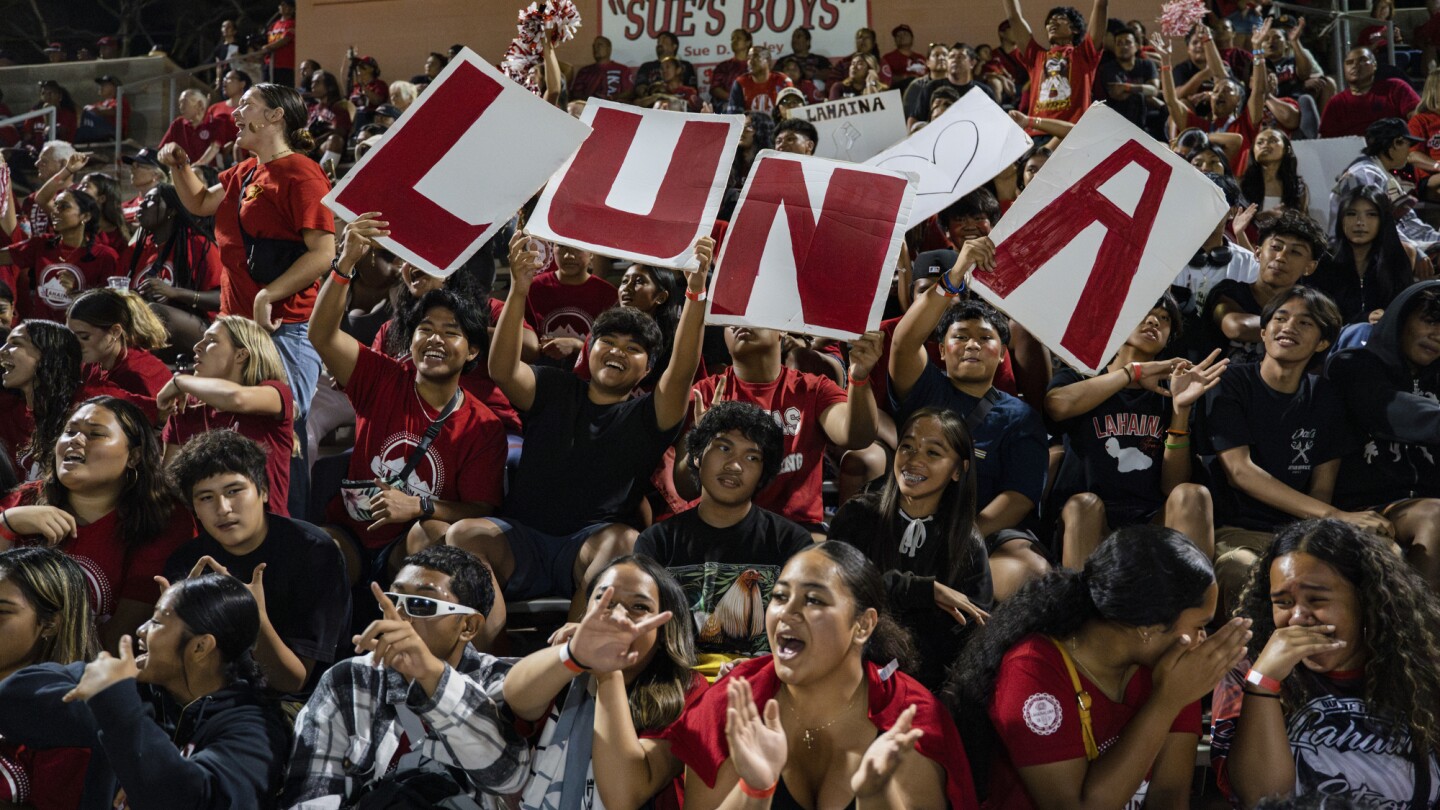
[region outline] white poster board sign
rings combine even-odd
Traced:
[[[972,279],[978,293],[1014,318],[1072,367],[1094,374],[1111,359],[1131,330],[1153,306],[1228,210],[1220,190],[1208,179],[1119,114],[1102,105],[1092,106],[991,232],[997,246],[995,272],[975,272]]]
[[[1359,136],[1348,136],[1338,138],[1291,141],[1297,163],[1298,173],[1308,189],[1308,212],[1312,219],[1326,228],[1326,233],[1333,233],[1333,223],[1329,221],[1330,194],[1339,176],[1347,166],[1360,156],[1365,145],[1364,138]]]
[[[872,167],[766,150],[757,157],[727,232],[711,284],[706,323],[769,328],[847,340],[878,327],[914,196],[914,176]]]
[[[593,98],[587,103],[580,120],[594,130],[582,146],[549,181],[526,227],[530,234],[613,258],[679,269],[694,264],[693,245],[700,236],[710,234],[721,204],[745,117],[737,115],[696,114],[638,108]]]
[[[468,49],[464,49],[387,132],[378,145],[367,152],[323,200],[341,219],[352,220],[367,212],[378,211],[389,224],[390,236],[376,240],[396,255],[432,275],[448,277],[496,233],[584,141],[591,129],[512,81]]]
[[[814,156],[859,163],[863,162],[905,138],[907,132],[901,91],[892,90],[876,94],[859,96],[799,107],[791,110],[790,115],[810,122],[816,127],[818,137]]]
[[[911,222],[916,223],[936,214],[964,195],[986,183],[1020,158],[1034,143],[986,93],[971,91],[941,116],[911,136],[866,161],[867,165],[914,173],[920,177]]]

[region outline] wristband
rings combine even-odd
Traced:
[[[344,280],[340,283],[349,283],[354,277],[356,273],[353,267],[349,274],[342,273],[339,268],[340,261],[341,257],[337,255],[332,261],[330,269],[333,274],[339,279]]]
[[[867,377],[858,378],[847,372],[848,379],[851,385],[856,386],[861,386],[869,384],[869,378]],[[3,517],[3,513],[0,513],[0,517]]]
[[[702,302],[707,300],[707,291],[702,291],[698,293],[693,292],[688,289],[685,292],[685,297],[689,300],[697,302]]]
[[[1187,439],[1184,443],[1177,443],[1165,442],[1164,445],[1165,449],[1186,449],[1190,447],[1190,443]]]
[[[947,297],[953,297],[964,293],[967,289],[967,285],[963,277],[959,286],[957,287],[951,284],[948,272],[942,274],[939,278],[939,285],[945,293]]]
[[[1139,362],[1130,363],[1132,382],[1139,383],[1143,376],[1142,364]]]
[[[742,793],[748,797],[761,799],[771,797],[776,791],[778,784],[778,780],[767,789],[757,789],[747,784],[743,778],[738,779],[738,785]]]
[[[1273,678],[1265,675],[1252,667],[1246,676],[1245,682],[1252,685],[1268,691],[1277,695],[1282,691],[1282,684]]]
[[[1169,72],[1172,70],[1172,66],[1163,64],[1158,68],[1162,72]]]
[[[1280,700],[1281,695],[1268,693],[1248,688],[1241,689],[1244,694],[1261,698]]]
[[[1170,435],[1185,436],[1189,436],[1189,431],[1185,430],[1175,429],[1167,429],[1166,433]]]
[[[16,540],[19,536],[11,527],[5,515],[5,510],[0,510],[0,538],[10,541]]]
[[[1264,59],[1265,55],[1263,50],[1255,49],[1257,50],[1252,50],[1252,59]]]
[[[578,662],[572,655],[568,640],[565,644],[558,647],[560,662],[571,672],[577,674],[585,673],[589,670]]]

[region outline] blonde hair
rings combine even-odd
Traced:
[[[283,362],[270,335],[252,320],[240,316],[224,315],[217,318],[216,322],[224,327],[237,347],[247,350],[249,357],[242,372],[242,385],[255,386],[270,380],[279,381],[289,385]]]
[[[1421,92],[1421,100],[1415,112],[1419,113],[1423,112],[1440,113],[1440,65],[1430,69]]]
[[[160,349],[167,346],[169,337],[166,327],[137,293],[127,290],[117,290],[106,287],[93,289],[85,293],[73,303],[67,314],[68,318],[84,322],[103,330],[107,330],[116,325],[121,325],[126,346],[148,350]]]

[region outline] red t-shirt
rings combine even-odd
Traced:
[[[112,616],[121,598],[153,605],[161,593],[152,577],[163,574],[164,565],[173,552],[195,536],[193,520],[188,510],[175,507],[158,535],[127,549],[122,536],[119,509],[112,511],[94,523],[78,526],[76,537],[62,542],[57,548],[78,563],[85,572],[92,606],[96,610],[97,624],[102,624]],[[41,486],[37,482],[22,487],[4,499],[3,508],[35,504]],[[46,545],[44,538],[20,538],[17,544],[23,546]]]
[[[233,141],[239,132],[232,118],[211,118],[207,116],[196,126],[183,117],[176,117],[167,129],[160,142],[161,147],[173,142],[179,144],[191,161],[198,160],[212,143],[222,145]]]
[[[736,79],[744,97],[743,109],[749,111],[770,112],[774,109],[779,91],[785,88],[793,86],[792,80],[785,74],[773,70],[767,80],[760,82],[747,72]],[[729,103],[734,106],[736,100],[732,97]]]
[[[487,358],[482,353],[476,366],[472,371],[461,375],[460,385],[467,393],[474,396],[486,405],[500,420],[508,434],[519,435],[523,433],[523,426],[517,411],[488,374]],[[383,353],[392,322],[388,320],[381,325],[371,345],[372,350]],[[493,298],[489,300],[491,323],[497,322],[503,303]],[[413,374],[414,368],[412,359],[407,351],[404,355],[395,357],[405,366],[407,371]],[[531,329],[526,323],[523,328]]]
[[[87,246],[65,247],[58,236],[25,239],[9,247],[13,262],[21,270],[16,280],[18,287],[33,294],[28,297],[16,288],[16,300],[27,318],[39,318],[64,323],[67,310],[74,299],[89,289],[107,286],[108,278],[118,274],[118,257],[114,250],[96,243]]]
[[[266,454],[266,468],[269,485],[268,512],[288,517],[288,494],[294,437],[293,430],[293,398],[289,385],[275,380],[266,380],[258,385],[275,389],[282,400],[282,415],[227,413],[193,399],[185,410],[170,417],[161,436],[166,445],[182,446],[195,436],[208,430],[221,429],[232,430],[256,442]]]
[[[542,339],[556,337],[574,337],[582,339],[588,337],[593,320],[601,313],[618,302],[618,292],[614,286],[600,277],[592,275],[580,285],[563,284],[557,272],[546,272],[536,276],[529,290],[527,298],[526,320]]]
[[[134,227],[137,221],[139,210],[144,198],[143,194],[130,199],[122,204],[122,213],[127,223]]]
[[[711,70],[709,86],[712,88],[721,87],[727,92],[731,89],[736,79],[748,73],[748,62],[744,59],[729,59],[718,64]]]
[[[1408,125],[1410,133],[1415,136],[1424,139],[1423,143],[1418,144],[1414,147],[1414,151],[1421,151],[1432,159],[1440,159],[1440,113],[1432,112],[1417,112],[1410,120]],[[1416,167],[1417,176],[1422,179],[1431,174]]]
[[[138,291],[141,283],[148,277],[157,276],[163,281],[173,286],[203,292],[214,290],[220,286],[223,273],[219,249],[213,242],[199,234],[192,234],[185,244],[176,244],[174,251],[185,250],[191,279],[177,279],[175,255],[160,256],[165,246],[156,244],[152,237],[147,235],[135,249],[139,251],[139,257],[134,266],[134,271],[129,280],[130,289]],[[122,272],[128,271],[130,265],[126,264],[121,267]]]
[[[1086,33],[1080,44],[1043,48],[1032,38],[1026,47],[1024,61],[1029,66],[1031,79],[1028,95],[1030,114],[1036,117],[1076,122],[1090,105],[1092,88],[1101,55],[1092,38]]]
[[[611,61],[583,66],[579,69],[570,88],[570,99],[575,100],[585,100],[591,98],[615,100],[622,95],[630,92],[633,87],[633,78],[630,68],[617,62]]]
[[[740,381],[732,367],[720,374],[706,378],[693,386],[691,394],[709,405],[713,400],[717,383],[724,378],[723,399],[754,403],[771,414],[784,433],[784,452],[779,475],[754,497],[754,504],[801,524],[818,524],[824,521],[822,494],[823,456],[828,440],[820,421],[821,415],[830,407],[847,401],[847,393],[828,378],[784,367],[776,380],[761,385]]]
[[[918,53],[904,54],[897,49],[882,56],[882,61],[895,81],[904,78],[917,78],[927,75],[928,71],[926,56]]]
[[[439,411],[422,402],[415,388],[414,373],[396,360],[362,346],[345,391],[356,411],[356,440],[348,475],[353,481],[398,476]],[[493,412],[476,398],[467,394],[405,482],[411,493],[440,500],[490,504],[498,507],[502,503],[504,471],[508,448],[505,429]],[[349,517],[339,495],[328,505],[327,518],[351,531],[367,548],[378,549],[407,530],[404,524],[390,525],[373,532]]]
[[[96,233],[95,244],[106,246],[115,251],[117,258],[117,273],[110,278],[117,279],[114,283],[119,283],[118,279],[123,279],[130,260],[132,249],[128,241],[117,228],[116,229],[108,231],[101,230]],[[111,283],[111,279],[106,278],[107,284]]]
[[[96,363],[87,363],[82,368],[83,385],[97,387],[112,386],[143,397],[154,399],[171,378],[173,374],[164,363],[147,350],[139,348],[129,348],[124,350],[112,368],[107,371]]]
[[[230,139],[221,141],[222,145],[232,142],[238,134],[238,126],[233,123],[233,109],[228,102],[223,100],[208,107],[205,114],[205,120],[219,126],[224,126],[223,121],[230,121],[227,131]]]
[[[53,223],[48,206],[38,205],[35,192],[27,195],[20,201],[19,210],[21,217],[30,223],[29,232],[31,236],[47,236],[53,234]]]
[[[253,301],[262,286],[249,274],[244,244],[236,214],[237,206],[246,231],[253,237],[302,241],[302,231],[308,229],[334,234],[334,216],[321,202],[330,189],[329,181],[317,163],[306,156],[294,154],[261,165],[252,157],[219,174],[224,196],[215,216],[215,231],[224,270],[221,287],[221,313],[253,318]],[[288,324],[308,320],[319,286],[319,279],[311,286],[272,305],[272,314]],[[245,202],[241,203],[242,185],[253,168],[256,172],[244,192]]]
[[[1353,90],[1345,90],[1333,96],[1326,106],[1322,114],[1319,133],[1322,138],[1330,138],[1357,135],[1363,136],[1369,125],[1381,119],[1391,117],[1408,118],[1421,100],[1409,83],[1396,79],[1376,79],[1369,92],[1357,95]]]
[[[84,780],[76,777],[84,774],[89,764],[91,753],[89,748],[66,748],[34,749],[7,743],[0,738],[0,802],[8,802],[37,810],[76,810],[80,805],[85,785]]]
[[[267,44],[276,42],[288,36],[292,37],[290,43],[270,53],[267,57],[269,64],[276,69],[284,69],[293,70],[295,66],[296,45],[294,40],[295,20],[282,18],[274,22],[267,31]]]
[[[1060,652],[1048,637],[1032,633],[1006,652],[1001,664],[988,714],[1005,748],[1005,755],[997,756],[992,763],[987,807],[993,810],[1031,810],[1034,805],[1016,769],[1086,758],[1082,728],[1076,708],[1077,697]],[[1077,667],[1082,686],[1091,697],[1091,722],[1095,741],[1102,754],[1116,743],[1126,725],[1151,697],[1152,686],[1150,669],[1140,666],[1127,682],[1123,703],[1114,703]],[[1171,725],[1170,733],[1199,735],[1201,728],[1201,707],[1199,700],[1182,709]],[[1148,775],[1135,794],[1137,807],[1142,805],[1149,783]]]

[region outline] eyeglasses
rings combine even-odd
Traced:
[[[455,603],[422,596],[400,594],[386,591],[385,596],[394,602],[400,609],[413,618],[430,618],[454,614],[459,615],[467,615],[479,613],[476,609]]]

